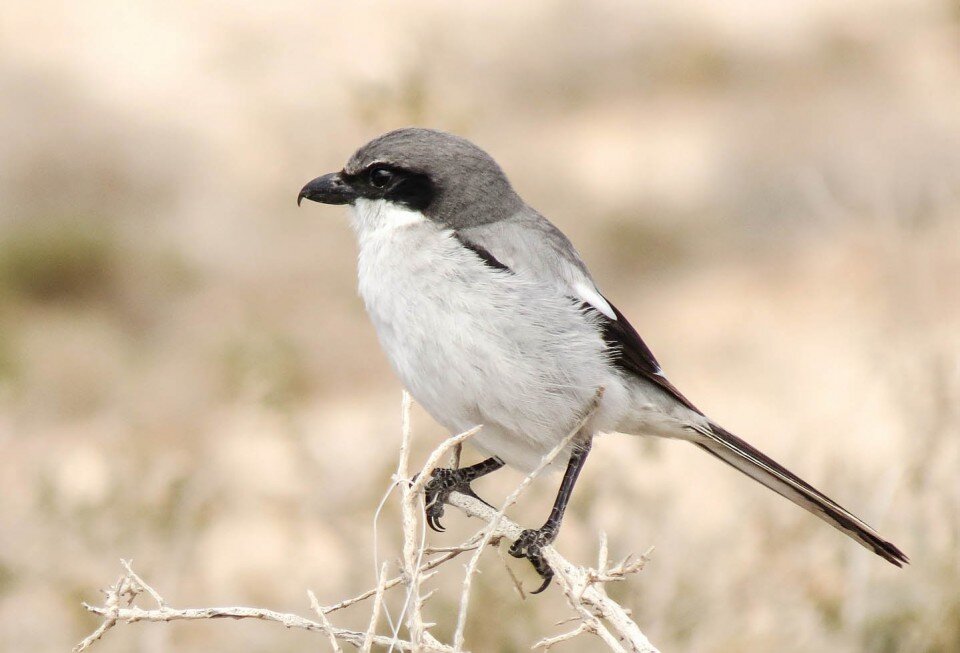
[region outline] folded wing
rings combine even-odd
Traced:
[[[670,383],[650,349],[620,311],[600,293],[580,256],[567,237],[548,220],[528,207],[509,219],[456,231],[455,237],[492,268],[526,274],[541,282],[556,285],[560,293],[581,302],[585,310],[591,312],[601,327],[603,339],[608,344],[611,362],[624,372],[641,378],[659,387],[685,406],[699,413],[698,409]]]

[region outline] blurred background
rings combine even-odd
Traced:
[[[116,579],[123,556],[175,606],[258,605],[307,614],[306,587],[328,604],[373,586],[371,523],[376,502],[390,482],[400,436],[400,393],[355,293],[355,246],[342,209],[294,203],[305,181],[341,166],[356,147],[387,129],[413,124],[455,130],[494,154],[523,196],[572,237],[604,290],[636,324],[676,384],[703,409],[847,506],[907,552],[914,564],[899,571],[787,502],[685,444],[605,435],[586,467],[558,545],[577,562],[595,561],[598,530],[609,532],[612,557],[657,547],[644,573],[612,589],[655,643],[670,652],[797,651],[945,652],[960,649],[960,6],[948,0],[537,2],[137,2],[14,2],[0,6],[0,651],[65,651],[99,623],[79,607]],[[482,562],[467,639],[472,651],[523,651],[570,614],[558,590],[521,602],[494,551]],[[326,646],[319,637],[262,623],[210,622],[130,626],[111,631],[98,651],[297,651]],[[453,563],[434,583],[441,589],[426,611],[449,634],[462,566]],[[539,481],[512,514],[523,524],[540,524],[554,495],[557,477]],[[451,510],[433,545],[452,545],[479,526]],[[419,462],[444,434],[419,410],[414,417]],[[482,496],[499,501],[520,478],[507,470],[475,485]],[[397,555],[396,507],[381,517],[381,558]],[[369,612],[363,607],[334,616],[336,624],[363,629]],[[557,650],[600,651],[600,642],[583,637]],[[509,562],[528,585],[536,581],[523,562]]]

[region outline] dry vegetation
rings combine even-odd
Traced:
[[[543,457],[539,465],[527,475],[497,509],[472,496],[451,494],[448,504],[485,523],[482,528],[457,546],[426,547],[427,530],[425,489],[433,470],[442,465],[458,466],[463,444],[482,429],[478,426],[445,439],[427,458],[422,468],[411,476],[410,458],[413,442],[411,419],[412,399],[405,391],[403,398],[402,437],[396,474],[375,513],[373,535],[376,548],[379,542],[378,517],[390,498],[397,494],[401,509],[402,553],[393,564],[389,561],[379,562],[375,588],[328,606],[321,606],[312,589],[306,592],[316,619],[249,606],[174,608],[132,569],[131,561],[121,560],[124,571],[115,583],[104,589],[104,600],[98,605],[83,604],[88,611],[101,617],[101,624],[74,647],[74,653],[87,651],[119,624],[158,623],[220,619],[248,619],[279,623],[288,628],[323,634],[334,653],[342,653],[341,641],[369,653],[373,647],[420,653],[461,653],[466,649],[465,628],[471,614],[471,595],[482,555],[491,548],[517,540],[524,529],[504,515],[578,434],[584,423],[596,409],[603,390],[598,390],[595,401],[568,435]],[[543,548],[544,559],[572,614],[555,625],[567,625],[567,631],[539,639],[532,647],[546,651],[587,634],[594,635],[614,653],[659,653],[630,617],[631,611],[615,602],[606,591],[606,584],[623,581],[643,569],[648,556],[627,555],[620,563],[611,563],[606,535],[601,531],[596,568],[568,562],[552,545]],[[465,553],[471,554],[464,568],[455,628],[449,644],[439,641],[430,630],[439,624],[425,619],[429,601],[437,594],[437,588],[426,590],[441,572],[459,574],[449,563]],[[357,606],[366,607],[370,614],[365,632],[339,628],[332,623],[344,609]],[[392,613],[384,599],[396,588],[403,590],[399,613]],[[520,599],[528,598],[521,583],[507,566],[507,571]],[[152,605],[142,606],[146,598]]]
[[[255,604],[299,612],[309,586],[323,605],[366,590],[375,576],[369,525],[395,465],[397,388],[355,297],[352,235],[336,210],[294,205],[302,182],[339,166],[356,144],[390,127],[416,122],[458,131],[478,141],[500,160],[523,195],[574,237],[603,287],[643,333],[678,386],[710,414],[846,504],[911,555],[910,568],[894,570],[794,507],[683,444],[607,436],[597,442],[557,545],[578,564],[595,560],[597,531],[606,530],[612,551],[657,549],[641,575],[609,590],[664,652],[801,651],[951,652],[960,649],[960,276],[960,11],[948,1],[781,2],[525,3],[251,3],[63,4],[41,1],[0,5],[0,584],[0,651],[65,651],[97,624],[81,607],[128,557],[172,605]],[[523,651],[567,610],[560,590],[521,602],[498,559],[481,559],[465,635],[471,651]],[[97,645],[99,651],[291,651],[324,645],[322,638],[245,621],[119,629]],[[460,582],[438,577],[428,612],[443,642],[454,633]],[[557,479],[540,479],[510,515],[522,525],[542,521]],[[444,436],[424,415],[415,412],[417,465]],[[516,486],[519,476],[504,470],[477,487],[494,504]],[[452,512],[433,547],[460,543],[475,526]],[[603,650],[598,641],[579,638],[554,650]],[[364,632],[369,614],[359,613],[337,625]],[[380,529],[395,529],[400,511],[387,507]],[[530,584],[533,572],[511,560],[513,572]],[[401,555],[386,537],[379,559]]]

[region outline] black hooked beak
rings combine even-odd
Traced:
[[[342,178],[341,173],[330,173],[317,178],[306,184],[301,190],[297,199],[298,207],[304,198],[321,203],[335,205],[349,204],[357,200],[357,194],[353,187]]]

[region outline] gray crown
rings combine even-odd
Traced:
[[[343,172],[350,176],[355,176],[379,164],[426,176],[432,184],[434,194],[431,202],[424,212],[431,218],[458,229],[501,220],[508,218],[523,208],[524,203],[513,189],[502,169],[490,155],[466,139],[438,130],[410,127],[391,131],[362,146],[347,162]]]

